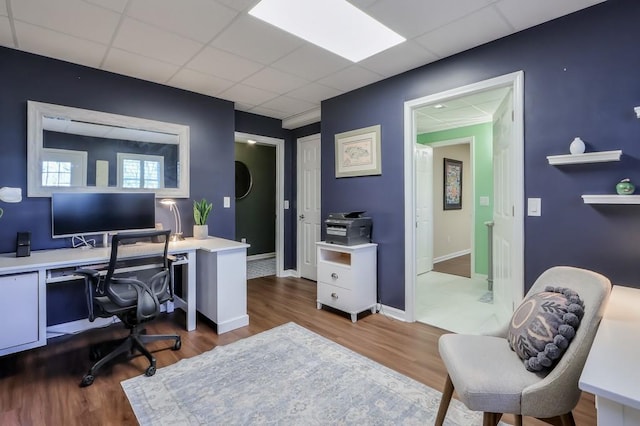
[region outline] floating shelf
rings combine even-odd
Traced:
[[[547,159],[550,165],[578,164],[581,163],[590,163],[605,162],[620,161],[622,150],[616,150],[612,151],[593,152],[580,154],[571,154],[547,156]]]
[[[640,195],[582,195],[585,204],[640,204]]]

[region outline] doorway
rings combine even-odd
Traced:
[[[275,224],[275,263],[273,254],[268,254],[264,256],[256,256],[253,260],[259,262],[265,260],[258,265],[261,271],[268,270],[274,270],[276,276],[283,276],[284,272],[284,179],[284,140],[258,135],[254,135],[245,133],[235,132],[235,143],[263,145],[275,150],[275,204],[272,216],[269,212],[254,212],[256,222],[263,220]],[[242,235],[236,235],[237,239],[241,241]],[[252,261],[250,256],[248,256],[248,261]],[[249,240],[246,243],[251,244]]]
[[[502,134],[498,144],[492,139],[493,161],[496,170],[489,179],[497,189],[493,196],[473,191],[471,204],[476,206],[490,202],[492,218],[499,218],[508,210],[508,219],[502,222],[499,229],[494,231],[493,243],[498,238],[507,238],[500,245],[510,247],[511,259],[491,257],[494,262],[492,271],[506,271],[494,293],[500,295],[494,307],[499,318],[507,318],[516,303],[522,298],[523,288],[523,162],[523,98],[522,94],[523,72],[511,74],[414,100],[405,103],[405,254],[406,258],[405,279],[405,315],[407,321],[416,321],[416,288],[421,264],[419,248],[425,235],[416,231],[419,227],[421,211],[418,180],[420,151],[417,144],[424,133],[436,133],[447,129],[452,129],[471,124],[469,117],[463,118],[458,112],[467,107],[472,99],[482,99],[482,94],[501,92],[507,94],[493,108],[489,124],[492,132]],[[437,109],[450,108],[443,114],[431,114],[437,117],[425,131],[420,122],[420,114],[429,108]],[[476,241],[472,243],[472,278],[479,262]],[[442,302],[454,304],[446,307],[449,312],[458,313],[466,311],[457,300]],[[487,122],[486,117],[477,116],[476,123]],[[480,228],[476,222],[472,235],[477,236]],[[470,162],[475,166],[475,155]],[[483,108],[474,108],[481,114]],[[504,130],[507,123],[510,131]],[[484,281],[484,289],[489,288]],[[437,273],[430,272],[424,275]]]

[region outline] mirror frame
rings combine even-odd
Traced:
[[[51,197],[52,192],[97,192],[143,191],[156,192],[156,198],[189,198],[190,192],[189,170],[190,156],[190,143],[189,126],[115,114],[39,102],[28,100],[27,105],[28,112],[27,135],[27,197]],[[137,188],[131,190],[118,187],[97,187],[91,186],[77,187],[42,187],[40,168],[43,146],[43,120],[44,116],[104,125],[174,134],[178,137],[178,188],[145,189]]]

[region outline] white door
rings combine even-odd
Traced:
[[[298,201],[297,206],[298,221],[297,232],[297,263],[300,276],[312,280],[316,281],[316,242],[320,241],[321,229],[320,168],[321,142],[319,134],[299,139],[297,151],[297,197]]]
[[[513,153],[513,106],[512,91],[510,91],[505,98],[494,116],[493,129],[493,165],[494,169],[493,256],[493,283],[494,303],[503,314],[507,315],[513,311],[513,290],[516,285],[522,285],[522,283],[513,283],[517,275],[513,270],[516,259],[511,256],[518,254],[514,247],[515,223],[515,195],[516,191],[513,166],[514,162]]]
[[[420,144],[416,144],[415,160],[416,180],[416,273],[419,275],[433,270],[433,155],[433,148],[429,146]]]

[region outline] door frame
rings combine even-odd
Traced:
[[[405,222],[405,321],[415,322],[416,257],[415,226],[416,222],[415,211],[415,191],[414,146],[417,136],[415,121],[415,110],[429,104],[443,102],[450,99],[501,87],[511,86],[513,90],[514,108],[513,127],[514,133],[513,177],[516,190],[514,197],[514,215],[515,223],[513,247],[519,251],[514,257],[513,273],[514,281],[513,296],[514,302],[518,302],[522,299],[524,290],[524,71],[518,71],[512,73],[404,102],[404,178]]]
[[[301,151],[299,148],[301,142],[303,142],[314,139],[318,139],[321,146],[321,133],[317,133],[315,134],[296,139],[296,200],[301,200],[300,194],[302,193],[301,164]],[[296,276],[301,278],[301,273],[299,265],[301,265],[302,251],[302,246],[301,242],[302,236],[300,221],[296,215],[296,228],[297,236],[296,241],[297,245],[296,256]],[[318,188],[320,195],[320,207],[322,203],[321,188]],[[319,180],[319,186],[321,183]],[[322,221],[320,225],[322,226]]]
[[[275,225],[276,229],[275,241],[276,259],[276,276],[281,277],[284,273],[284,184],[284,169],[285,147],[284,139],[280,139],[259,135],[250,134],[241,132],[235,132],[234,137],[234,142],[239,142],[246,143],[250,140],[254,141],[259,144],[274,146],[276,150],[276,221]]]

